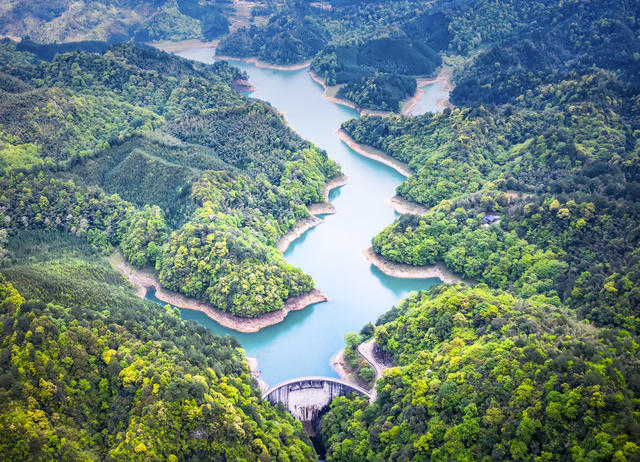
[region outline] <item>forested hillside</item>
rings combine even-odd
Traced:
[[[29,37],[38,42],[44,43],[95,40],[115,42],[132,39],[142,42],[159,40],[214,39],[228,32],[229,28],[229,18],[234,2],[227,0],[219,0],[203,2],[196,0],[83,0],[79,1],[61,0],[46,2],[31,0],[4,0],[0,5],[0,34],[16,37]]]
[[[291,2],[269,17],[268,22],[237,30],[222,38],[216,54],[244,57],[255,57],[274,64],[291,64],[313,59],[311,68],[327,85],[346,84],[339,92],[338,96],[352,101],[362,108],[398,111],[401,102],[416,93],[415,75],[431,75],[442,62],[437,52],[449,45],[448,20],[441,12],[431,13],[432,5],[416,1],[404,2],[384,0],[379,2],[329,2],[320,5]]]
[[[629,333],[603,330],[577,321],[566,309],[522,299],[478,285],[473,289],[456,286],[444,286],[412,296],[379,320],[375,330],[375,341],[380,354],[392,358],[396,366],[387,371],[377,386],[378,398],[372,406],[363,398],[336,398],[323,419],[322,429],[327,445],[327,461],[413,460],[636,460],[640,455],[640,426],[637,418],[640,369],[636,343]]]
[[[3,167],[1,204],[4,232],[11,235],[25,228],[57,229],[83,237],[106,255],[118,246],[132,265],[156,267],[164,287],[209,302],[223,311],[251,317],[281,308],[287,298],[304,294],[314,286],[311,278],[286,263],[274,245],[299,219],[309,215],[305,205],[322,201],[325,182],[340,170],[322,151],[295,135],[272,108],[263,103],[248,100],[232,90],[232,84],[245,76],[223,62],[208,67],[152,50],[122,43],[99,53],[81,51],[57,55],[50,61],[43,61],[32,53],[18,51],[15,43],[3,41],[0,48],[3,59],[1,79],[3,103],[0,107],[0,163]]]
[[[315,57],[311,66],[312,71],[322,78],[327,85],[347,84],[339,90],[338,96],[354,101],[359,107],[395,111],[399,110],[400,103],[416,92],[416,81],[407,75],[431,75],[442,61],[433,49],[419,41],[386,38],[367,41],[363,45],[337,46],[328,47]]]
[[[398,195],[431,208],[424,216],[405,215],[372,239],[374,251],[390,261],[418,266],[442,263],[477,287],[443,287],[411,297],[380,318],[373,332],[378,356],[395,365],[378,384],[378,400],[371,406],[359,399],[338,398],[322,422],[328,460],[635,460],[640,458],[637,345],[640,326],[640,190],[639,163],[639,22],[637,2],[480,2],[444,13],[451,19],[449,56],[456,65],[451,101],[459,107],[417,117],[365,117],[345,123],[342,128],[360,143],[375,147],[408,164],[414,173],[398,189]],[[360,342],[374,329],[364,328]]]
[[[479,460],[578,461],[640,461],[640,5],[638,0],[539,0],[335,0],[324,2],[278,1],[255,5],[250,23],[227,34],[230,2],[203,0],[0,2],[0,34],[32,37],[21,42],[0,41],[0,405],[0,453],[9,460],[313,460],[317,456],[301,426],[282,409],[262,402],[237,342],[180,320],[175,310],[138,299],[105,257],[119,251],[130,265],[154,272],[162,286],[239,316],[253,317],[282,308],[287,299],[312,290],[313,279],[285,261],[276,244],[298,221],[309,216],[308,205],[324,200],[324,186],[341,171],[320,149],[296,135],[274,108],[236,92],[248,76],[225,63],[198,64],[129,42],[222,38],[217,53],[289,64],[312,60],[311,70],[360,107],[398,111],[402,100],[416,92],[415,76],[433,74],[443,62],[453,70],[452,107],[438,114],[359,118],[341,126],[357,143],[372,146],[407,164],[413,173],[396,191],[404,199],[429,209],[421,215],[403,215],[371,240],[377,258],[414,266],[442,264],[465,282],[416,293],[346,340],[345,364],[364,381],[375,380],[381,365],[387,368],[376,385],[377,401],[352,396],[336,398],[322,419],[319,447],[329,461]],[[372,338],[374,362],[359,355],[358,344]]]
[[[330,36],[322,23],[315,18],[293,11],[284,11],[270,17],[267,24],[240,29],[222,39],[216,51],[217,55],[240,57],[257,57],[270,63],[285,64],[295,64],[308,59],[327,45]]]
[[[0,266],[0,316],[3,327],[0,342],[0,450],[4,460],[294,460],[315,460],[315,453],[300,423],[282,410],[262,401],[256,382],[250,377],[243,351],[234,339],[216,337],[203,327],[181,320],[177,310],[138,299],[104,258],[98,256],[85,239],[56,231],[20,231],[6,245],[10,253]]]
[[[538,15],[548,15],[549,20],[518,28],[512,34],[546,37],[534,45],[538,62],[529,66],[535,73],[523,73],[522,60],[535,52],[531,47],[503,47],[504,43],[515,43],[514,35],[490,36],[497,43],[473,58],[459,75],[451,99],[462,106],[439,114],[416,117],[366,118],[347,122],[343,128],[359,142],[374,146],[409,164],[415,173],[397,191],[408,199],[434,208],[424,217],[404,217],[373,239],[374,250],[392,261],[421,265],[444,261],[454,272],[493,287],[513,290],[522,296],[545,295],[554,304],[565,303],[598,325],[623,327],[636,332],[639,326],[637,252],[640,235],[638,231],[640,184],[638,173],[638,61],[628,53],[639,45],[636,38],[625,44],[611,38],[618,30],[639,30],[631,4],[615,7],[580,1],[577,7],[539,6]],[[458,23],[484,31],[485,9],[473,16],[468,11]],[[515,3],[505,24],[518,18],[530,18],[531,11],[523,4]],[[585,24],[578,35],[566,35],[568,22]],[[484,215],[500,216],[499,221],[487,227],[483,222]],[[539,70],[542,62],[563,61],[552,68]],[[590,39],[587,51],[578,53],[578,45]],[[609,55],[627,55],[628,61],[612,60]],[[492,88],[500,87],[495,98],[490,97]],[[595,37],[607,38],[604,43],[596,41]],[[464,37],[465,27],[457,33]]]

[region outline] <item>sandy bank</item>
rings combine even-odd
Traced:
[[[298,221],[295,226],[280,239],[277,248],[281,253],[285,253],[291,243],[301,236],[308,230],[322,223],[324,220],[314,215],[332,214],[336,213],[336,209],[332,204],[328,202],[329,198],[329,194],[331,190],[347,184],[350,180],[347,176],[342,175],[337,177],[330,179],[325,186],[324,193],[325,202],[311,204],[307,207],[311,215],[310,217],[304,218]]]
[[[214,59],[219,60],[227,60],[240,61],[250,63],[254,65],[259,68],[272,69],[276,70],[291,71],[299,70],[304,69],[310,66],[311,60],[306,61],[302,63],[295,64],[289,65],[278,65],[265,62],[253,57],[249,58],[236,57],[230,56],[218,55],[214,55]]]
[[[430,84],[441,83],[441,91],[450,91],[454,88],[451,80],[452,68],[446,66],[441,68],[436,77],[426,78],[420,77],[416,78],[417,85],[417,89],[414,95],[402,101],[399,114],[405,115],[409,115],[426,92],[421,88]],[[329,101],[338,104],[349,107],[357,111],[361,116],[366,115],[386,117],[396,113],[392,111],[385,111],[362,108],[353,102],[336,96],[338,91],[344,84],[332,86],[328,86],[323,79],[312,71],[308,70],[312,80],[324,87],[324,92],[322,96]],[[447,97],[437,101],[437,106],[441,109],[452,106]]]
[[[403,115],[409,115],[412,110],[413,110],[420,100],[426,93],[421,87],[426,85],[419,85],[418,83],[416,91],[413,96],[407,99],[401,103],[401,108],[400,113]]]
[[[325,203],[319,203],[316,205],[323,205],[328,203],[330,193],[332,190],[345,185],[350,182],[350,178],[345,175],[341,175],[336,177],[332,178],[326,183],[325,188],[323,193],[325,199]],[[311,204],[310,208],[314,206],[315,204]],[[321,213],[326,213],[324,212],[318,212]]]
[[[440,90],[444,92],[451,92],[454,87],[452,80],[452,75],[453,69],[449,66],[442,66],[435,77],[428,77],[430,78],[420,77],[416,77],[417,89],[413,97],[409,98],[402,103],[400,114],[409,115],[426,92],[423,89],[424,86],[440,83]],[[436,102],[437,106],[442,110],[448,107],[453,107],[449,101],[449,97],[440,99]]]
[[[284,320],[289,312],[300,310],[310,305],[327,301],[326,295],[316,289],[300,296],[287,299],[282,309],[264,314],[255,318],[245,318],[226,313],[211,305],[162,288],[156,276],[147,271],[137,270],[127,263],[120,253],[114,253],[109,259],[112,265],[122,273],[134,287],[137,296],[144,298],[148,288],[154,287],[156,291],[155,295],[157,299],[174,306],[203,312],[207,316],[225,327],[244,333],[254,333],[264,328],[278,323]]]
[[[386,111],[382,111],[363,108],[360,107],[353,102],[336,96],[338,91],[345,84],[341,84],[333,86],[328,86],[323,79],[312,71],[309,70],[310,77],[317,83],[321,85],[324,89],[323,98],[331,102],[351,108],[357,111],[361,115],[382,116],[382,117],[391,115],[394,112]]]
[[[375,372],[375,377],[373,385],[371,388],[363,384],[362,381],[357,379],[346,364],[344,358],[344,348],[331,358],[330,364],[342,380],[352,385],[355,385],[370,390],[371,397],[370,402],[374,402],[377,397],[376,387],[377,381],[383,377],[384,370],[390,367],[378,360],[374,353],[375,341],[373,338],[357,346],[357,350],[360,356]]]
[[[190,40],[185,40],[176,42],[167,40],[148,43],[148,45],[163,51],[170,53],[176,53],[191,49],[204,48],[216,48],[220,40],[216,40],[205,42],[195,39]]]
[[[452,79],[453,68],[449,66],[442,66],[435,78],[416,78],[418,91],[424,92],[421,88],[427,85],[439,83],[441,91],[452,92],[455,86]],[[442,110],[446,108],[454,108],[448,97],[440,99],[436,102],[437,106]],[[409,114],[411,110],[415,107],[419,98],[417,99],[411,107],[407,107],[403,112],[403,114]]]
[[[235,91],[240,92],[253,92],[257,90],[257,88],[251,84],[248,80],[240,79],[238,78],[232,82],[232,87]]]
[[[404,215],[409,214],[423,216],[428,212],[429,208],[422,205],[405,199],[398,195],[394,195],[388,202],[397,212]]]
[[[403,176],[408,177],[413,173],[407,164],[396,159],[376,148],[370,146],[359,144],[350,137],[348,133],[341,129],[337,129],[336,133],[339,138],[352,149],[363,156],[377,161],[391,167],[397,171]]]
[[[292,229],[283,236],[278,243],[277,248],[281,253],[285,253],[291,243],[297,239],[308,230],[318,225],[324,221],[317,217],[312,215],[312,216],[299,220]]]
[[[340,379],[345,382],[351,385],[361,388],[365,390],[371,390],[367,384],[363,381],[357,378],[350,370],[347,366],[344,359],[344,348],[338,352],[331,358],[330,363],[331,367],[336,371]]]
[[[330,360],[330,364],[337,373],[340,379],[350,384],[359,386],[356,381],[352,379],[351,375],[348,370],[344,361],[344,350],[342,349],[335,354]]]
[[[444,283],[450,284],[453,283],[466,282],[452,273],[443,264],[439,263],[435,265],[421,266],[416,266],[391,262],[387,260],[383,257],[375,253],[371,247],[362,252],[365,259],[378,268],[384,273],[390,276],[400,278],[438,278]]]
[[[261,372],[259,368],[258,359],[256,358],[247,356],[246,359],[249,369],[251,376],[257,380],[260,390],[264,393],[269,389],[269,385],[265,381],[260,378]]]

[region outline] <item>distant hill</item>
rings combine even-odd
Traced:
[[[232,4],[230,1],[218,0],[211,2],[200,2],[196,0],[120,0],[115,2],[107,0],[83,0],[79,1],[65,0],[55,0],[47,2],[32,0],[6,0],[0,7],[0,34],[15,37],[29,37],[35,41],[43,43],[95,40],[113,42],[133,39],[140,41],[202,39],[210,40],[228,32],[229,22],[227,18]]]

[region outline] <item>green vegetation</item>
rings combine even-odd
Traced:
[[[637,85],[631,75],[637,62],[606,59],[602,43],[589,43],[591,60],[578,52],[556,69],[522,81],[522,60],[518,66],[499,44],[515,41],[516,34],[494,37],[496,44],[483,51],[457,75],[457,82],[491,82],[476,90],[466,84],[456,86],[451,99],[465,106],[438,114],[415,117],[364,118],[347,122],[343,127],[357,142],[372,145],[409,164],[415,173],[397,191],[405,198],[434,208],[424,217],[404,217],[373,239],[375,251],[393,261],[418,265],[444,262],[453,272],[495,288],[510,290],[523,297],[540,296],[552,304],[564,303],[600,326],[621,327],[637,333],[640,321],[637,287],[637,251],[640,240],[638,229],[638,130]],[[586,2],[581,8],[543,7],[536,14],[558,16],[558,21],[540,21],[517,32],[551,37],[537,43],[539,59],[550,61],[574,49],[589,36],[608,37],[605,19],[618,14],[609,7]],[[471,27],[481,29],[489,19],[483,12],[463,15],[467,23],[452,23],[453,43]],[[583,34],[567,36],[564,28],[569,20],[586,23]],[[525,3],[515,2],[510,14],[525,18],[531,15]],[[499,214],[500,222],[486,228],[481,221],[486,214]],[[517,46],[507,49],[525,55],[533,53]],[[503,62],[498,72],[487,63]],[[617,53],[618,42],[610,44],[612,54]],[[629,26],[637,27],[630,12]],[[500,88],[495,98],[490,96],[495,87]],[[594,14],[604,18],[592,24]]]
[[[354,102],[360,107],[365,108],[398,111],[402,101],[416,92],[416,80],[406,75],[431,75],[441,62],[440,57],[430,48],[421,42],[402,39],[379,39],[369,41],[359,46],[329,46],[314,57],[311,67],[312,71],[321,77],[327,85],[347,84],[339,90],[338,95]]]
[[[21,37],[29,36],[37,42],[46,43],[92,40],[115,42],[133,38],[138,41],[201,39],[210,40],[218,37],[228,32],[229,24],[227,17],[231,12],[231,3],[226,1],[202,2],[195,0],[120,0],[116,2],[104,0],[93,1],[83,0],[79,1],[61,0],[44,3],[36,1],[8,0],[3,3],[0,19],[0,34]]]
[[[270,16],[266,23],[240,29],[222,39],[217,50],[218,55],[253,57],[275,64],[294,64],[313,58],[311,69],[329,85],[348,84],[340,91],[339,96],[350,100],[363,108],[399,111],[399,102],[414,94],[416,89],[415,75],[431,75],[442,61],[436,51],[446,47],[449,40],[448,19],[441,14],[425,12],[425,5],[421,2],[382,1],[378,2],[330,2],[331,8],[320,8],[297,2],[291,2]]]
[[[371,77],[364,77],[358,80],[350,82],[338,90],[338,96],[352,101],[362,108],[377,109],[385,111],[399,111],[402,101],[411,96],[416,92],[417,87],[415,79],[407,76],[388,74],[376,74]]]
[[[387,371],[377,386],[378,400],[371,406],[362,398],[336,398],[321,423],[329,461],[420,460],[633,460],[640,455],[640,427],[637,421],[640,365],[637,355],[638,345],[628,333],[602,330],[577,321],[566,309],[524,300],[479,285],[474,289],[457,286],[443,286],[412,296],[380,320],[375,330],[376,344],[381,353],[391,356],[398,366]]]
[[[361,397],[336,398],[320,424],[329,461],[438,460],[640,460],[640,226],[640,19],[636,2],[494,0],[462,1],[335,0],[321,3],[269,2],[252,13],[264,18],[223,38],[218,53],[289,64],[313,58],[312,69],[330,84],[344,84],[337,94],[363,107],[397,111],[402,100],[416,91],[415,75],[432,73],[443,61],[454,68],[453,109],[417,117],[363,117],[342,126],[358,142],[375,147],[408,164],[414,173],[397,189],[401,197],[431,208],[424,216],[403,216],[372,239],[374,251],[393,262],[421,265],[441,263],[476,286],[443,286],[411,296],[360,333],[346,335],[345,362],[362,381],[371,383],[375,374],[356,353],[358,343],[373,335],[376,354],[393,366],[377,384],[378,400],[371,405]],[[46,41],[88,38],[96,42],[77,44],[0,43],[0,311],[4,328],[0,345],[0,452],[10,459],[141,459],[308,460],[315,456],[300,426],[280,409],[261,402],[237,344],[179,320],[175,312],[137,299],[103,258],[118,248],[132,265],[156,270],[163,286],[249,318],[281,308],[287,299],[312,289],[312,279],[286,263],[274,245],[308,212],[307,205],[322,200],[324,184],[340,170],[322,151],[294,134],[271,106],[241,97],[231,86],[246,76],[223,62],[208,67],[130,44],[110,45],[99,40],[213,38],[227,31],[230,4],[195,0],[80,2],[61,0],[48,5],[11,1],[1,7],[0,31]]]
[[[345,346],[343,353],[345,364],[352,373],[355,380],[366,389],[371,389],[374,384],[375,372],[371,366],[365,361],[357,351],[357,347],[360,342],[360,338],[357,334],[350,332],[345,335]]]
[[[222,39],[216,51],[217,55],[240,57],[256,57],[267,62],[279,64],[296,64],[311,57],[328,43],[328,33],[319,21],[311,17],[285,12],[272,16],[266,24],[261,26],[252,26],[248,29],[244,28],[238,30]]]
[[[84,237],[104,255],[119,247],[132,265],[156,267],[164,287],[210,302],[219,309],[250,318],[281,308],[288,297],[298,296],[314,288],[311,278],[287,264],[275,247],[279,239],[301,218],[308,216],[306,205],[324,200],[323,191],[327,180],[341,173],[322,151],[295,135],[272,108],[263,103],[247,100],[232,90],[232,83],[246,76],[225,63],[206,66],[129,44],[113,45],[103,52],[75,52],[56,55],[49,63],[26,51],[20,52],[11,41],[3,41],[0,48],[7,59],[2,66],[2,93],[6,104],[0,109],[1,163],[4,169],[1,224],[9,235],[25,228],[58,229]],[[29,49],[38,50],[38,46],[30,42]]]
[[[440,57],[429,47],[418,41],[394,39],[380,39],[369,41],[360,46],[329,46],[314,58],[312,70],[326,81],[327,85],[334,85],[351,81],[358,78],[370,76],[376,72],[391,73],[406,75],[431,75],[440,63]]]
[[[441,10],[450,21],[449,55],[456,68],[451,100],[460,107],[418,117],[365,117],[342,125],[357,142],[371,145],[408,164],[415,173],[397,189],[403,198],[431,207],[425,216],[403,216],[373,239],[373,250],[393,262],[422,266],[439,262],[477,286],[444,286],[412,296],[380,318],[374,333],[377,355],[395,364],[377,384],[378,400],[371,406],[363,399],[337,398],[321,422],[328,460],[370,461],[385,460],[637,460],[640,456],[639,392],[637,351],[640,322],[640,208],[638,83],[638,15],[630,4],[609,5],[596,2],[481,2]],[[412,32],[419,35],[420,21],[414,19]],[[349,338],[351,350],[363,338]],[[498,216],[497,222],[485,223],[487,215]]]
[[[216,337],[203,327],[182,321],[176,309],[137,299],[104,258],[95,256],[84,240],[68,233],[23,231],[8,242],[10,257],[3,266],[0,277],[0,317],[4,326],[0,341],[0,452],[5,460],[194,460],[315,460],[315,454],[301,424],[281,409],[261,401],[257,383],[250,376],[243,352],[234,339]]]

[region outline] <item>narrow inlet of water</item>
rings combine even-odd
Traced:
[[[323,217],[325,222],[308,231],[291,245],[285,254],[286,260],[313,277],[316,287],[328,295],[329,301],[290,313],[283,322],[252,334],[243,334],[223,327],[200,312],[182,309],[181,314],[184,319],[196,320],[217,334],[235,336],[249,356],[257,357],[263,378],[270,386],[294,377],[316,375],[338,377],[330,365],[330,360],[344,345],[343,338],[348,331],[358,331],[368,322],[372,322],[411,292],[426,289],[437,283],[439,279],[400,279],[387,276],[365,260],[361,252],[370,246],[371,238],[394,220],[397,215],[388,202],[404,177],[391,168],[357,154],[336,137],[335,132],[344,121],[358,116],[355,110],[324,100],[322,87],[311,79],[306,69],[295,71],[284,71],[260,68],[240,61],[232,61],[234,65],[248,72],[251,84],[257,89],[249,96],[266,101],[284,113],[288,122],[295,131],[326,151],[330,157],[341,165],[344,173],[352,179],[350,183],[331,192],[330,199],[339,213]],[[200,48],[177,53],[183,57],[211,63],[213,49]],[[419,103],[424,110],[437,111],[436,101],[443,96],[437,95]]]

